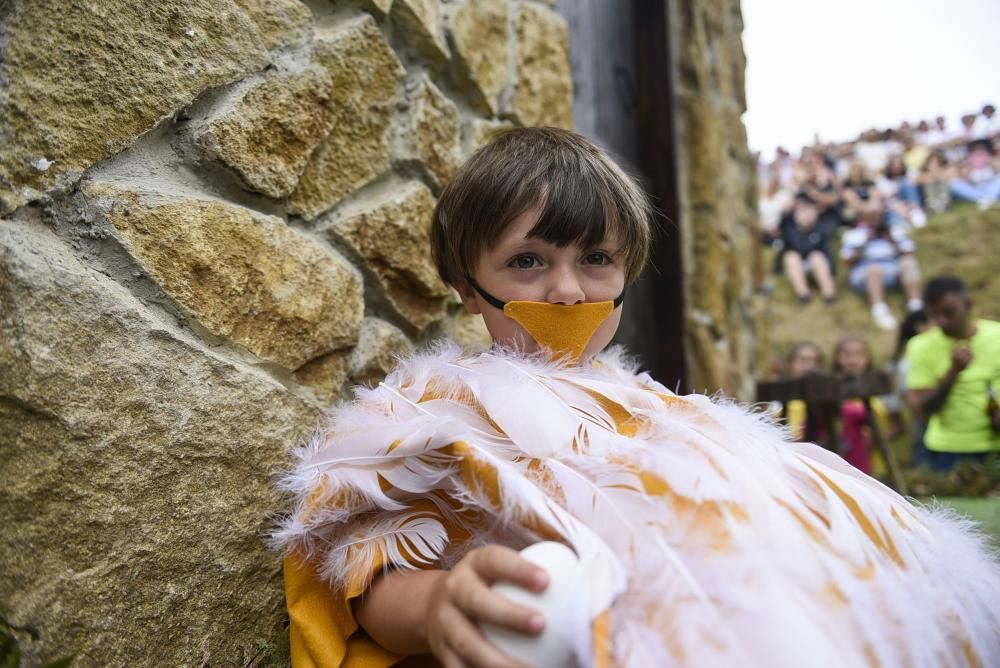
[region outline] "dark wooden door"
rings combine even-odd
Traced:
[[[629,291],[616,341],[640,358],[644,368],[669,387],[687,390],[683,338],[683,294],[672,91],[673,80],[668,3],[664,0],[559,0],[556,8],[569,24],[571,64],[574,84],[574,113],[577,130],[608,150],[625,169],[640,179],[658,210],[650,267]]]

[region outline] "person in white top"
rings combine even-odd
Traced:
[[[1000,135],[1000,117],[996,113],[995,107],[991,104],[988,104],[983,107],[981,115],[977,117],[972,128],[972,137],[975,139],[992,139]]]

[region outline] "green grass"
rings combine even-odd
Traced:
[[[948,506],[980,523],[984,532],[991,537],[994,545],[1000,548],[1000,497],[975,498],[955,497],[935,497],[931,499],[926,499],[922,501],[930,501],[935,500],[943,505]]]

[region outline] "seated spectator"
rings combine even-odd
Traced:
[[[930,147],[934,147],[937,136],[934,130],[932,130],[930,124],[925,120],[921,120],[918,124],[916,129],[915,136],[916,141],[921,145]]]
[[[877,181],[877,187],[886,204],[888,215],[892,218],[892,222],[909,225],[919,228],[926,224],[926,216],[922,207],[920,192],[916,184],[909,180],[903,158],[895,154],[890,160],[883,174]]]
[[[992,163],[994,151],[991,142],[977,141],[970,145],[967,161],[959,170],[958,178],[951,183],[951,193],[955,198],[975,202],[980,209],[990,208],[1000,202],[1000,175]]]
[[[947,126],[946,118],[942,115],[935,118],[935,125],[931,127],[924,137],[926,145],[932,148],[938,148],[948,145],[955,139],[955,135]]]
[[[811,198],[804,193],[798,193],[792,211],[785,215],[780,225],[783,244],[782,263],[784,271],[801,303],[808,303],[812,297],[806,276],[811,275],[817,282],[822,296],[828,304],[835,300],[835,287],[832,271],[832,253],[830,249],[831,234],[817,226],[818,218],[818,208]]]
[[[880,215],[883,210],[881,196],[874,183],[867,175],[864,165],[856,160],[850,167],[847,176],[843,182],[843,205],[841,212],[843,219],[849,223],[855,223],[862,217]]]
[[[972,135],[974,139],[983,140],[991,140],[1000,135],[1000,116],[996,115],[995,107],[991,104],[988,104],[983,107],[981,114],[976,120],[972,129]]]
[[[903,226],[891,226],[884,216],[878,214],[864,217],[857,226],[845,233],[842,239],[841,257],[850,268],[848,278],[852,288],[867,296],[871,309],[872,318],[878,327],[888,330],[896,329],[897,321],[885,300],[885,292],[887,288],[901,287],[908,299],[907,308],[912,311],[922,307],[921,292],[921,274],[915,255],[915,243],[907,237]]]
[[[816,226],[822,234],[832,238],[836,231],[843,223],[839,208],[841,203],[840,190],[835,174],[819,154],[812,152],[808,160],[802,166],[802,178],[799,184],[798,192],[803,194],[811,200],[817,207],[818,219]]]
[[[818,425],[822,422],[818,414],[809,415],[809,408],[803,400],[791,400],[786,403],[785,410],[786,423],[794,440],[803,441],[820,442],[823,434],[819,432]],[[792,379],[799,379],[823,366],[823,354],[818,345],[810,341],[802,341],[794,345],[790,351],[787,358],[788,376]]]
[[[758,200],[759,220],[759,225],[765,244],[769,244],[776,238],[780,236],[779,226],[783,215],[790,209],[793,199],[792,193],[781,185],[780,176],[777,170],[771,170],[765,183],[765,187]]]
[[[910,365],[907,380],[909,401],[928,422],[925,440],[933,470],[948,471],[964,459],[983,463],[1000,450],[1000,407],[990,400],[993,392],[1000,388],[1000,323],[973,318],[973,302],[963,281],[951,276],[942,276],[929,281],[925,293],[928,314],[937,326],[911,339],[905,352]]]
[[[869,173],[879,173],[885,168],[892,153],[896,151],[891,141],[885,141],[883,134],[874,128],[863,133],[860,140],[855,147],[855,157]]]
[[[914,179],[918,175],[932,151],[928,146],[918,143],[916,139],[911,135],[903,135],[903,151],[902,158],[909,176]]]
[[[927,159],[917,178],[917,183],[921,188],[925,209],[933,213],[938,213],[946,210],[951,201],[951,185],[957,175],[956,171],[948,162],[943,151],[935,150]]]
[[[873,443],[868,412],[863,402],[859,399],[853,399],[842,402],[840,409],[841,455],[850,464],[867,475],[873,475],[872,447]],[[833,370],[838,373],[855,376],[872,371],[873,363],[870,347],[865,338],[855,335],[850,335],[839,340],[834,348]],[[888,438],[886,427],[890,423],[888,410],[880,399],[873,397],[870,401],[871,412]]]

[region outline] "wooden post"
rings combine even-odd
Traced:
[[[870,397],[864,397],[863,401],[866,411],[866,415],[873,437],[876,446],[881,453],[889,469],[893,489],[903,495],[908,495],[907,485],[893,451],[883,437],[875,415],[872,409]]]

